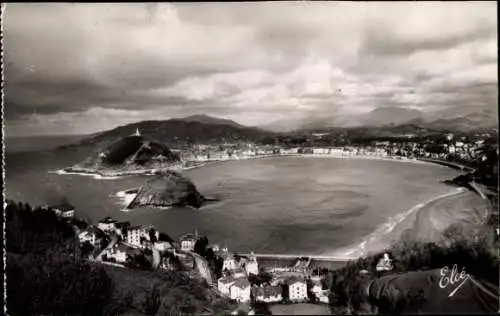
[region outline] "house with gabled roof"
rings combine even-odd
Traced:
[[[305,279],[300,277],[291,277],[287,282],[289,289],[289,299],[292,301],[304,301],[308,299],[307,290],[307,284]]]
[[[100,246],[101,243],[105,236],[103,232],[94,226],[90,226],[84,230],[83,230],[78,233],[79,242],[82,244],[86,242],[89,242],[92,246],[96,247]]]
[[[184,235],[180,238],[181,251],[191,252],[194,251],[195,244],[198,239],[198,238],[197,234],[188,233]]]
[[[255,286],[252,288],[252,292],[253,300],[257,302],[261,302],[268,303],[278,302],[282,301],[282,289],[280,286],[276,286],[264,285],[266,286],[261,286],[259,287]]]
[[[110,217],[106,217],[105,219],[101,220],[97,223],[97,227],[101,230],[105,232],[110,232],[115,230],[117,221],[113,219]]]
[[[246,302],[250,301],[251,293],[251,286],[247,278],[240,278],[235,280],[235,282],[230,285],[230,298],[239,302]]]
[[[218,279],[218,288],[220,292],[226,295],[230,295],[230,286],[234,283],[236,279],[231,275],[227,275]]]
[[[70,204],[66,202],[61,203],[61,204],[49,207],[49,209],[52,209],[58,217],[59,216],[65,218],[73,218],[75,213],[75,207]]]

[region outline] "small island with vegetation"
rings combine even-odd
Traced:
[[[136,191],[136,195],[127,207],[129,209],[149,206],[156,207],[189,206],[189,207],[200,208],[204,203],[216,201],[218,199],[209,199],[200,194],[193,182],[187,178],[176,172],[167,170],[160,175],[148,180],[142,185],[140,189],[132,189],[125,191],[128,194],[132,194]]]

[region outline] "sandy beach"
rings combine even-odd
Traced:
[[[347,159],[378,160],[382,160],[409,163],[424,164],[433,163],[433,162],[407,158],[403,157],[384,157],[372,155],[349,155],[327,154],[280,154],[278,155],[274,154],[272,155],[242,156],[226,159],[214,159],[195,161],[188,161],[194,163],[198,163],[198,165],[183,167],[176,166],[168,168],[168,170],[177,171],[184,171],[202,167],[211,164],[242,160],[261,159],[284,157],[322,158]],[[116,179],[120,177],[139,175],[155,175],[156,169],[135,171],[113,172],[115,173],[109,172],[109,175],[105,175],[100,172],[95,172],[87,171],[83,172],[73,171],[67,171],[65,168],[49,172],[61,175],[74,175],[91,176],[97,179]]]

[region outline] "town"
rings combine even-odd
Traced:
[[[462,135],[456,135],[452,133],[441,134],[431,137],[424,138],[409,134],[397,139],[387,139],[379,138],[375,140],[360,141],[356,142],[331,140],[328,133],[310,133],[302,142],[301,146],[294,146],[281,140],[268,141],[267,144],[252,144],[248,143],[212,145],[191,145],[177,151],[187,166],[194,166],[198,163],[226,160],[233,160],[286,155],[308,155],[342,157],[348,158],[363,157],[375,159],[421,159],[438,160],[473,167],[483,158],[479,149],[487,142],[491,140],[493,136],[489,133]]]
[[[329,304],[330,289],[326,279],[330,270],[346,265],[347,261],[326,260],[315,260],[311,257],[294,258],[290,256],[281,259],[270,256],[258,256],[253,253],[247,254],[231,253],[227,248],[214,244],[208,244],[207,236],[200,236],[197,231],[185,234],[177,241],[170,238],[167,234],[158,231],[152,226],[133,226],[128,222],[120,222],[108,216],[93,225],[87,223],[75,217],[75,208],[65,201],[60,205],[43,207],[44,209],[52,211],[59,217],[67,220],[72,224],[78,239],[80,256],[92,262],[123,268],[167,270],[186,274],[192,278],[205,281],[210,288],[219,295],[230,299],[240,304],[238,311],[244,310],[248,314],[253,314],[252,304],[287,304],[300,303]],[[391,258],[384,257],[376,270],[391,270]]]
[[[240,304],[239,310],[244,310],[250,314],[254,312],[252,308],[255,304],[286,304],[301,303],[328,304],[330,300],[330,285],[327,279],[328,272],[344,266],[349,259],[336,258],[320,259],[313,256],[287,256],[232,253],[228,248],[209,243],[208,238],[195,232],[185,234],[177,240],[151,226],[136,226],[107,217],[93,225],[75,218],[75,208],[66,202],[59,205],[44,208],[54,211],[57,216],[70,220],[78,237],[79,249],[82,257],[92,262],[124,268],[169,271],[187,274],[191,278],[202,280],[219,296],[228,298]],[[403,140],[373,140],[362,144],[338,146],[321,146],[321,142],[328,137],[327,133],[311,133],[313,146],[294,147],[275,144],[259,145],[251,144],[194,145],[181,151],[180,156],[187,167],[210,162],[238,159],[246,159],[287,155],[292,156],[299,155],[350,158],[413,160],[425,160],[446,164],[469,172],[488,157],[480,149],[492,138],[490,134],[483,134],[471,136],[458,136],[450,133],[441,135],[437,138],[424,140],[414,139],[409,135]],[[391,270],[391,260],[387,254],[380,259],[377,271]]]

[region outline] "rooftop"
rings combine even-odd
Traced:
[[[305,279],[301,277],[296,276],[292,276],[294,277],[289,278],[287,283],[289,284],[287,285],[292,285],[296,283],[306,283]]]
[[[120,227],[130,227],[130,222],[126,221],[122,222],[117,222],[116,221],[115,226]]]
[[[181,241],[186,240],[196,240],[197,238],[194,234],[190,233],[186,233],[188,234],[184,234],[180,239]]]
[[[73,206],[68,203],[64,203],[56,205],[50,207],[50,208],[59,210],[60,211],[64,212],[73,211],[75,210],[74,206]]]
[[[252,288],[252,292],[254,296],[274,297],[282,294],[282,290],[281,287],[277,286],[271,286],[267,285],[263,287],[257,287],[255,286]]]
[[[236,280],[232,275],[228,275],[228,276],[223,277],[218,280],[218,281],[222,283],[227,284],[234,282]]]
[[[250,285],[249,281],[245,278],[239,278],[241,279],[236,279],[233,285],[231,286],[235,286],[241,289],[244,289],[250,286]]]
[[[101,223],[109,224],[113,223],[117,223],[118,222],[110,217],[106,217],[106,218],[98,222]]]

